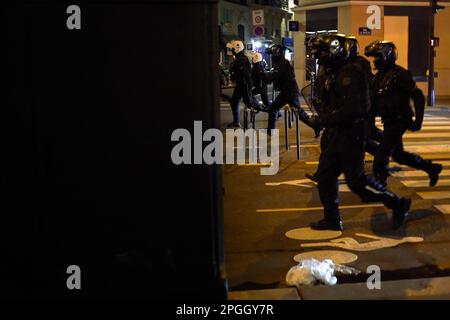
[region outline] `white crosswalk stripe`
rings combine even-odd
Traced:
[[[427,173],[423,171],[410,168],[406,166],[401,166],[402,171],[391,174],[402,183],[406,188],[417,188],[416,193],[418,197],[428,200],[438,200],[441,202],[433,206],[439,211],[444,214],[450,214],[450,117],[442,116],[434,116],[430,114],[426,114],[421,132],[407,132],[404,136],[404,146],[407,151],[418,154],[427,159],[435,159],[434,162],[439,163],[444,167],[440,175],[440,179],[436,186],[430,187]],[[377,125],[382,129],[382,124],[377,120]],[[396,165],[392,161],[390,165]],[[448,204],[441,204],[446,201]]]

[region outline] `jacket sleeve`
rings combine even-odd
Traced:
[[[420,125],[422,124],[424,116],[425,102],[425,98],[421,90],[417,86],[414,80],[410,71],[406,70],[401,70],[396,77],[396,81],[397,85],[409,95],[413,101],[415,114],[416,123]]]
[[[367,118],[367,104],[370,100],[369,96],[368,83],[366,76],[354,68],[349,68],[342,74],[337,77],[334,89],[337,95],[341,97],[339,106],[334,105],[330,106],[332,110],[324,110],[321,115],[321,122],[325,127],[346,126],[354,124],[358,119]],[[331,103],[335,103],[333,100]]]
[[[247,60],[243,62],[243,74],[244,80],[248,87],[251,88],[253,85],[251,73],[252,73],[251,65],[249,61]],[[246,56],[245,59],[247,59]]]

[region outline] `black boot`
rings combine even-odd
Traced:
[[[411,204],[411,199],[404,198],[400,198],[397,204],[393,209],[393,229],[396,230],[405,225],[407,220],[408,214]]]
[[[316,171],[314,174],[307,173],[306,172],[305,177],[311,180],[312,181],[317,183],[318,182],[318,178],[317,173]]]
[[[240,123],[237,123],[233,122],[229,124],[228,123],[227,128],[241,128],[241,127]]]
[[[342,219],[335,220],[323,219],[319,221],[314,223],[310,224],[311,229],[316,230],[324,230],[343,231],[344,229],[343,224],[341,220]]]
[[[440,164],[431,164],[428,170],[425,171],[428,173],[430,180],[429,185],[431,186],[429,187],[434,187],[437,183],[439,179],[439,174],[441,173],[442,169],[442,165]]]

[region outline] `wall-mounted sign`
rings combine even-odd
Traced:
[[[359,30],[358,34],[364,36],[368,36],[372,35],[372,30],[370,28],[366,27],[360,27]]]
[[[290,47],[294,47],[294,39],[289,37],[286,37],[282,38],[282,44],[285,46]]]
[[[300,25],[298,21],[289,21],[289,31],[293,31],[296,32],[300,30]]]
[[[232,34],[234,30],[234,26],[232,22],[225,22],[222,29],[224,34]]]
[[[262,10],[253,10],[252,13],[252,21],[254,26],[260,26],[264,25],[264,11]]]

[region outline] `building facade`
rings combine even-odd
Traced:
[[[239,39],[248,45],[254,39],[271,41],[274,43],[281,43],[283,37],[289,37],[288,21],[292,18],[293,14],[290,10],[290,7],[293,6],[293,1],[283,0],[221,0],[219,3],[219,23],[225,40],[227,41],[235,39]],[[264,10],[264,36],[256,36],[252,20],[252,10]]]
[[[370,0],[346,1],[318,0],[300,0],[299,5],[293,8],[294,20],[300,22],[300,31],[294,33],[296,72],[299,85],[306,85],[306,50],[304,42],[307,33],[322,30],[336,30],[345,34],[356,36],[360,44],[361,51],[371,42],[377,40],[391,40],[397,45],[399,53],[398,63],[411,71],[421,89],[427,94],[427,85],[429,50],[431,14],[430,1],[419,0],[405,1],[386,0],[382,1]],[[439,46],[435,48],[435,93],[438,98],[450,98],[450,92],[450,31],[450,0],[438,2],[446,9],[434,14],[435,28],[435,36],[439,38]]]

